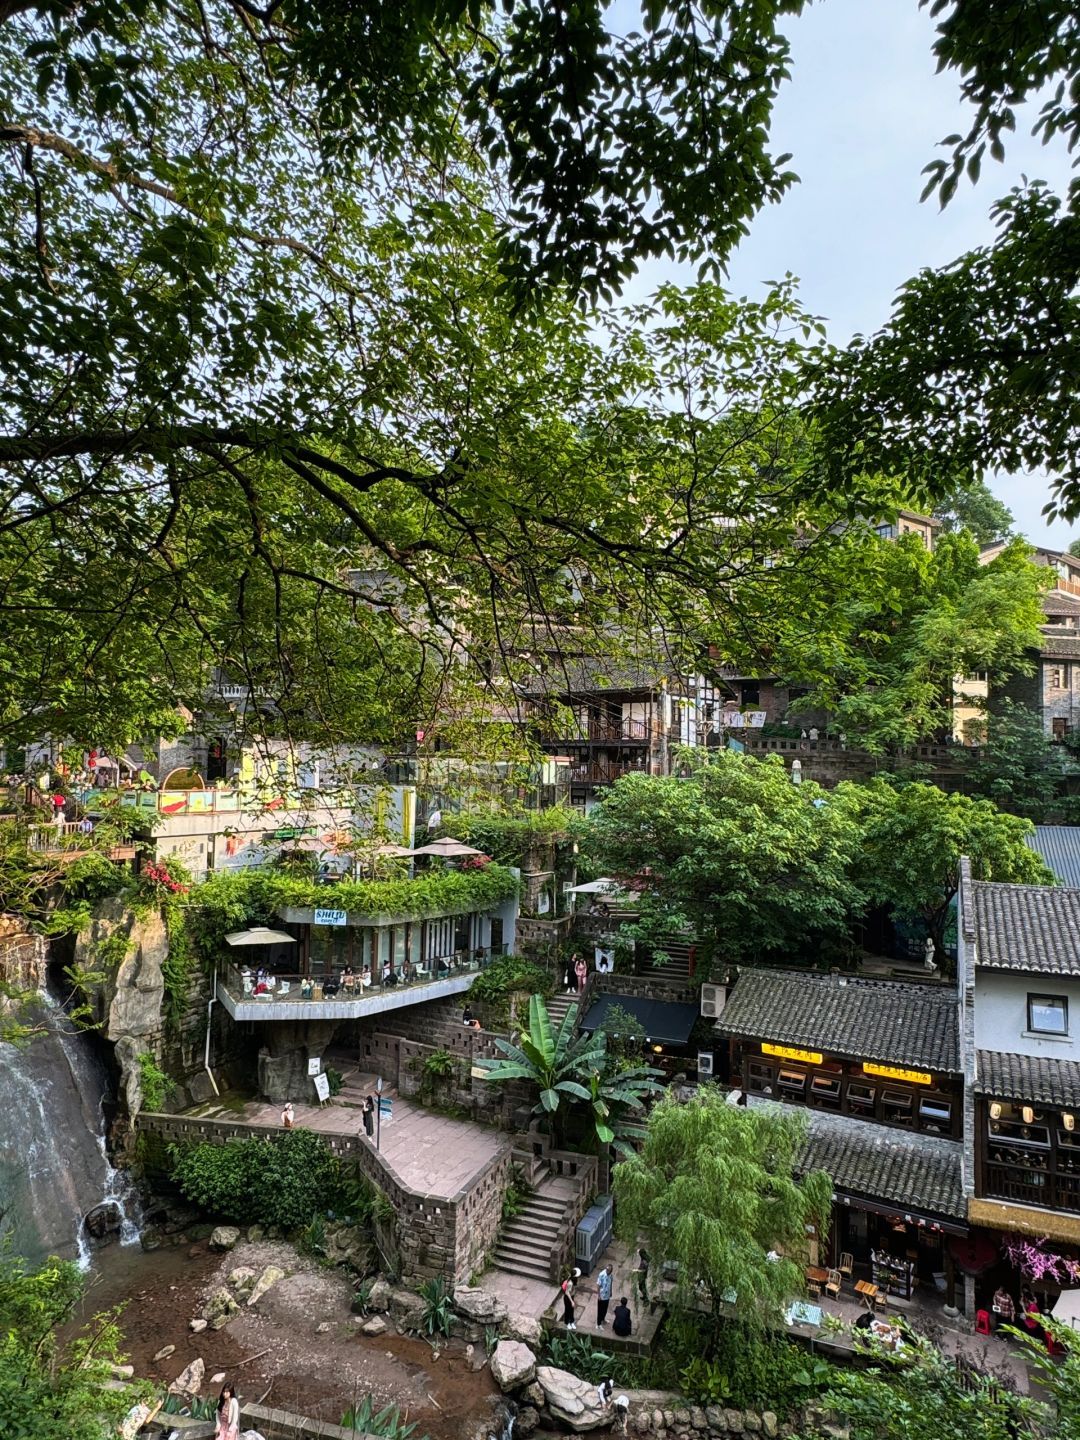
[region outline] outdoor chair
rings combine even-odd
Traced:
[[[840,1254],[839,1268],[841,1275],[850,1278],[853,1273],[853,1255],[847,1251]]]
[[[836,1298],[840,1296],[842,1280],[841,1272],[836,1269],[830,1269],[825,1286],[825,1290],[827,1294]]]
[[[286,980],[280,980],[277,986],[277,998],[284,998],[289,995],[292,983]]]

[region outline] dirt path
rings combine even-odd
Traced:
[[[426,1434],[433,1440],[465,1440],[490,1413],[496,1388],[488,1370],[471,1372],[462,1342],[452,1342],[437,1356],[425,1341],[391,1332],[375,1338],[359,1334],[361,1319],[350,1314],[351,1287],[339,1271],[322,1268],[279,1242],[241,1243],[227,1255],[212,1254],[204,1242],[187,1248],[158,1250],[150,1254],[113,1247],[101,1253],[84,1311],[89,1314],[127,1301],[120,1323],[129,1357],[137,1373],[162,1382],[171,1382],[192,1359],[203,1358],[209,1392],[211,1376],[223,1371],[236,1382],[241,1396],[336,1423],[347,1408],[371,1393],[379,1406],[392,1402],[417,1423],[416,1439]],[[278,1264],[287,1274],[253,1309],[244,1308],[223,1330],[192,1334],[188,1323],[236,1266],[259,1268]],[[155,1362],[153,1356],[168,1344],[177,1348],[165,1361]]]

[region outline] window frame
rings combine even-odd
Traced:
[[[1069,1009],[1068,996],[1047,994],[1042,992],[1028,992],[1026,997],[1027,1019],[1027,1033],[1067,1039],[1069,1035]],[[1035,1023],[1035,1006],[1038,1002],[1044,1008],[1060,1007],[1063,1023],[1062,1028],[1050,1028]]]

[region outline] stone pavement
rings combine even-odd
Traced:
[[[391,1120],[382,1119],[379,1150],[401,1184],[437,1199],[451,1200],[510,1143],[505,1135],[472,1122],[445,1117],[393,1095]],[[330,1103],[324,1106],[294,1103],[295,1125],[323,1134],[363,1135],[362,1110],[353,1106]],[[212,1103],[200,1108],[199,1115],[260,1125],[276,1130],[281,1129],[281,1106],[251,1100],[238,1107],[215,1107]]]

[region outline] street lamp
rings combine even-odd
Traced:
[[[380,1074],[376,1079],[377,1102],[376,1137],[376,1144],[377,1152],[380,1148],[381,1134],[381,1098],[383,1087],[383,1079]]]

